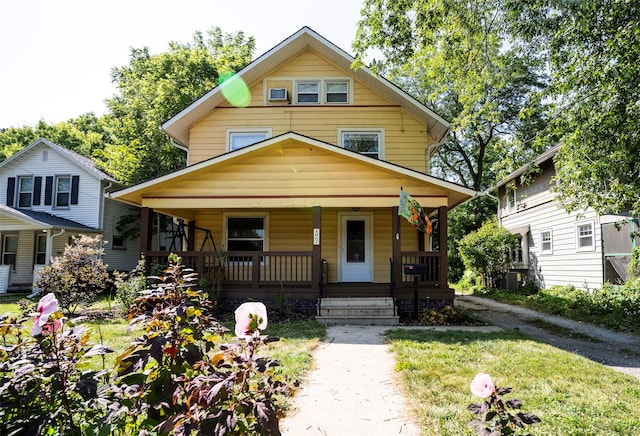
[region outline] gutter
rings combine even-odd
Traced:
[[[188,148],[178,143],[175,139],[170,137],[170,141],[173,146],[181,150],[185,151],[186,155],[186,163],[185,163],[188,167],[190,160],[190,153]]]

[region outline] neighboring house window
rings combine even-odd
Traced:
[[[349,99],[349,81],[325,81],[325,103],[348,103]]]
[[[340,144],[345,148],[376,159],[383,159],[382,152],[383,147],[382,132],[381,130],[344,130],[340,129]]]
[[[30,176],[26,177],[18,177],[18,207],[22,208],[26,208],[31,207],[32,203],[33,189],[34,188],[33,177]]]
[[[227,217],[227,251],[264,251],[266,245],[265,235],[266,237],[266,217],[262,216],[244,216],[240,217]],[[235,258],[234,261],[249,261],[252,259],[248,257],[246,258]]]
[[[70,203],[71,187],[71,176],[56,176],[55,189],[55,202],[54,207],[58,208],[62,208],[69,207]]]
[[[126,250],[126,240],[127,239],[122,236],[118,235],[113,235],[112,238],[112,243],[111,245],[112,249],[117,250]]]
[[[18,245],[18,235],[7,234],[3,236],[2,247],[2,265],[12,265],[12,268],[15,272],[16,266],[17,253]]]
[[[271,129],[228,129],[228,150],[231,151],[237,150],[272,137],[271,136]]]
[[[506,188],[506,192],[507,210],[509,212],[515,212],[517,208],[517,191],[515,188],[507,186],[509,187]]]
[[[540,254],[552,254],[552,234],[551,230],[545,230],[540,232],[539,236],[540,240]]]
[[[47,234],[39,234],[36,236],[35,259],[35,264],[42,265],[46,264],[46,246]]]
[[[593,226],[593,222],[587,223],[581,223],[576,226],[576,243],[578,251],[590,251],[595,249],[595,244]]]
[[[316,104],[320,103],[320,80],[315,80],[313,81],[296,81],[296,102],[303,104]]]

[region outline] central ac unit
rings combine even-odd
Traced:
[[[272,101],[285,101],[288,99],[287,96],[287,89],[285,88],[269,88],[269,100]]]

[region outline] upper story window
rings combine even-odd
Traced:
[[[383,130],[361,130],[357,129],[353,130],[345,129],[339,129],[340,145],[345,148],[376,159],[383,159],[382,153],[383,149]]]
[[[517,208],[517,190],[512,186],[507,186],[505,195],[507,204],[507,211],[510,212],[515,212]]]
[[[545,231],[541,231],[539,235],[540,239],[540,253],[543,254],[551,254],[552,252],[552,234],[551,230],[543,230]]]
[[[228,129],[228,150],[231,151],[237,150],[272,137],[271,136],[271,129],[265,129],[260,128],[256,129]]]
[[[577,251],[590,251],[595,250],[595,244],[593,222],[588,222],[586,223],[580,223],[576,225],[576,241]]]
[[[296,81],[296,102],[303,104],[316,104],[320,103],[320,83],[319,79],[314,81]]]
[[[71,189],[71,176],[56,176],[55,187],[55,202],[54,207],[58,208],[62,208],[69,207],[70,203]]]
[[[348,103],[349,99],[349,81],[326,81],[325,92],[325,103]]]
[[[31,207],[33,194],[34,184],[33,177],[31,176],[22,177],[18,177],[18,207],[22,208],[26,208]]]

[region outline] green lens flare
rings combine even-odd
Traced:
[[[234,73],[225,73],[220,76],[220,86],[222,94],[231,105],[238,107],[245,107],[249,105],[251,97],[249,89],[242,78]]]

